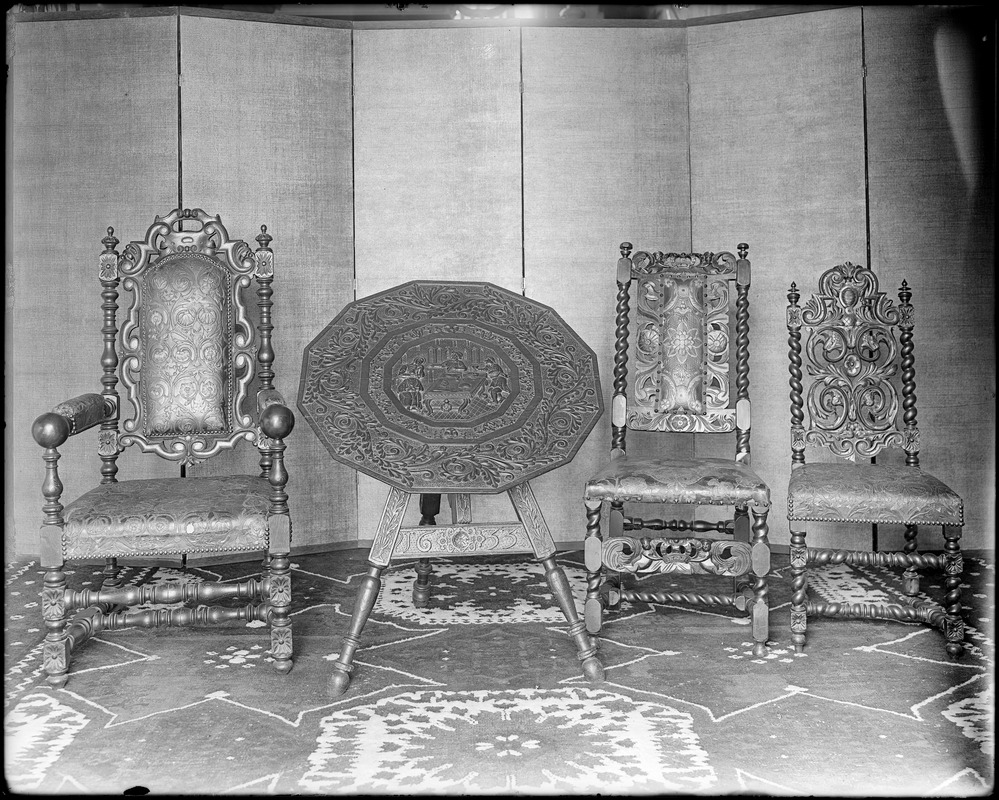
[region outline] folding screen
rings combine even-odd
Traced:
[[[376,29],[357,23],[354,32],[354,152],[356,296],[363,297],[413,279],[487,281],[518,293],[522,291],[522,258],[519,29],[506,27]],[[371,539],[388,491],[384,484],[358,474],[358,539]],[[473,500],[476,518],[485,521],[515,519],[506,496],[486,496]],[[416,504],[411,502],[406,525],[419,521]]]
[[[864,24],[867,71],[867,111],[871,264],[881,277],[885,291],[896,291],[903,276],[911,286],[916,316],[914,335],[917,404],[922,464],[964,497],[965,520],[963,548],[994,547],[996,428],[994,310],[995,296],[994,181],[995,13],[984,8],[912,8],[864,7]]]
[[[351,171],[351,33],[348,23],[329,22],[315,26],[201,16],[180,16],[182,193],[184,204],[220,213],[230,232],[257,246],[253,239],[266,223],[275,254],[274,306],[275,384],[292,408],[297,400],[303,348],[353,296],[353,197]],[[331,460],[309,425],[299,418],[287,444],[288,493],[293,523],[293,545],[298,550],[356,539],[356,492],[354,471]],[[257,457],[252,447],[221,456],[193,469],[196,474],[231,471],[235,460],[248,472],[255,472]]]
[[[597,352],[606,409],[611,405],[617,257],[621,240],[656,249],[688,250],[690,245],[687,151],[686,33],[678,27],[554,28],[523,28],[524,269],[526,295],[553,307]],[[598,465],[609,457],[609,410],[571,463],[532,482],[556,541],[581,541],[585,528],[581,486]],[[672,446],[690,448],[684,439],[676,439]],[[661,445],[669,434],[658,436]]]
[[[177,16],[153,14],[120,18],[41,21],[16,25],[11,32],[12,165],[13,197],[11,262],[8,266],[6,364],[9,382],[5,405],[5,497],[5,544],[20,554],[37,554],[42,502],[41,487],[45,472],[40,449],[31,436],[32,420],[56,404],[84,392],[100,392],[103,314],[97,260],[108,225],[122,241],[143,236],[155,214],[169,211],[178,200],[177,119]],[[96,429],[76,436],[64,449],[59,468],[66,489],[61,502],[68,503],[100,481],[100,462],[96,454]],[[175,473],[176,466],[131,452],[119,459],[120,472],[139,478]]]
[[[771,542],[787,542],[786,490],[790,465],[790,430],[785,313],[787,287],[792,279],[807,287],[824,268],[844,260],[862,261],[866,258],[862,35],[860,7],[696,26],[687,29],[690,82],[690,186],[693,242],[749,242],[752,266],[750,355],[752,415],[752,463],[755,471],[770,485],[774,511],[769,522]],[[723,455],[707,450],[707,443],[698,439],[698,455]],[[814,538],[821,543],[822,527],[817,524]]]

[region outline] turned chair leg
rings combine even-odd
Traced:
[[[590,682],[599,682],[604,680],[604,668],[596,656],[597,648],[592,638],[587,634],[584,623],[579,620],[569,583],[562,568],[556,563],[554,555],[539,560],[545,570],[545,577],[551,592],[569,624],[569,633],[575,642],[578,650],[578,658],[581,662],[584,675]]]
[[[752,625],[754,642],[753,653],[755,657],[764,657],[768,652],[767,643],[769,636],[769,616],[768,575],[770,571],[770,551],[767,520],[769,509],[759,510],[752,508],[752,541],[751,558],[753,577],[752,588],[755,596],[752,609]]]
[[[791,586],[792,590],[791,607],[791,635],[792,643],[796,652],[803,652],[806,641],[807,613],[807,562],[806,531],[796,531],[792,528],[790,532],[790,569],[792,577]]]
[[[354,655],[360,644],[360,634],[374,606],[381,587],[380,576],[384,568],[369,562],[369,568],[360,585],[348,631],[345,635],[338,659],[333,664],[333,670],[330,680],[330,692],[332,696],[339,696],[345,693],[350,683],[350,677]]]
[[[904,594],[910,597],[915,597],[919,592],[919,575],[918,571],[914,566],[910,566],[903,573]],[[917,526],[909,524],[905,526],[905,543],[902,551],[907,555],[911,555],[917,552],[917,542],[918,530]]]
[[[586,500],[585,507],[587,526],[584,543],[584,558],[587,571],[587,590],[584,605],[585,628],[589,634],[596,635],[601,629],[603,607],[600,592],[603,577],[602,564],[602,538],[600,528],[601,502]]]
[[[962,615],[961,594],[961,587],[963,572],[963,558],[959,543],[962,533],[962,528],[954,526],[946,526],[942,529],[945,540],[945,591],[944,607],[946,612],[944,632],[947,639],[946,651],[952,660],[959,658],[964,652],[965,627]]]
[[[46,681],[54,687],[59,688],[65,685],[68,679],[71,643],[66,630],[67,610],[65,597],[67,585],[62,563],[48,568],[45,574],[42,592],[42,611],[46,634],[43,646],[43,669],[46,675]]]

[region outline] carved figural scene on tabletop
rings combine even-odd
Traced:
[[[771,567],[768,536],[769,488],[750,467],[749,334],[750,265],[747,244],[738,244],[738,258],[730,252],[682,253],[634,252],[632,243],[624,242],[618,263],[610,461],[587,481],[584,491],[587,526],[584,544],[588,583],[585,617],[588,632],[598,633],[605,608],[614,609],[622,602],[685,603],[733,606],[750,614],[756,655],[765,655],[769,626],[767,577]],[[626,452],[627,430],[734,435],[734,458],[635,458]],[[733,591],[721,595],[642,591],[626,587],[621,576],[658,573],[681,575],[709,574],[733,577]],[[720,506],[733,508],[734,518],[718,521],[702,519],[646,519],[635,515],[634,504]],[[609,535],[605,540],[600,529],[603,503],[609,504]],[[691,536],[714,532],[715,538]]]
[[[350,625],[333,672],[330,690],[337,695],[346,691],[360,634],[381,588],[380,575],[393,558],[418,557],[414,604],[425,607],[431,593],[431,557],[533,552],[543,566],[549,586],[567,620],[586,676],[603,677],[595,648],[578,617],[565,574],[554,558],[555,544],[530,485],[530,479],[571,461],[603,411],[595,354],[551,308],[488,283],[413,281],[349,304],[306,348],[298,407],[333,457],[391,486],[369,555],[369,570],[359,590]],[[507,523],[472,522],[472,495],[503,493],[509,495],[518,520]],[[403,527],[404,514],[412,494],[420,494],[421,526]],[[452,520],[448,525],[436,526],[441,494],[448,494]]]
[[[290,548],[291,524],[286,492],[285,443],[295,418],[274,385],[272,326],[274,259],[266,226],[261,226],[255,251],[242,240],[231,239],[220,218],[198,209],[177,209],[154,221],[143,240],[130,242],[119,255],[113,229],[109,227],[99,262],[103,318],[100,393],[83,394],[38,417],[31,432],[44,449],[43,520],[40,533],[43,569],[44,669],[51,685],[65,685],[72,651],[96,633],[120,628],[197,625],[235,620],[267,622],[271,638],[270,656],[281,673],[292,667]],[[125,584],[118,558],[252,551],[264,551],[264,578],[223,584],[193,581],[137,587]],[[101,483],[65,507],[59,502],[64,488],[58,472],[59,448],[71,437],[96,426]],[[253,443],[259,451],[260,475],[184,477],[182,471],[244,441]],[[118,481],[118,456],[129,445],[177,464],[180,477]],[[105,558],[103,581],[99,590],[68,590],[64,568],[65,559]],[[249,320],[246,300],[255,280],[259,321],[255,331]],[[119,288],[132,299],[118,331]],[[134,610],[135,605],[182,603],[186,607]],[[221,600],[243,601],[241,606],[212,604]],[[253,378],[258,379],[256,397],[248,396]]]
[[[959,543],[963,524],[963,500],[943,482],[920,468],[913,338],[914,314],[909,286],[904,280],[898,292],[898,307],[880,290],[877,278],[870,268],[846,262],[822,273],[817,292],[801,306],[797,284],[791,283],[787,310],[791,411],[791,475],[788,492],[793,596],[791,610],[792,639],[797,650],[805,648],[807,615],[898,620],[924,623],[944,631],[947,652],[954,659],[963,652],[964,624],[961,615],[962,556]],[[809,601],[807,595],[807,565],[841,564],[903,568],[904,603],[866,604]],[[856,523],[874,527],[871,551],[806,547],[805,521]],[[945,576],[945,595],[943,606],[919,596],[919,569],[941,569]],[[905,526],[903,552],[878,552],[877,525],[891,523]],[[917,539],[920,526],[941,526],[944,540],[944,554],[919,553]],[[836,463],[805,463],[806,445],[825,449],[840,457]],[[893,450],[904,454],[904,464],[893,463],[887,458]]]

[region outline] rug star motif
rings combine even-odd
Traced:
[[[661,704],[641,701],[598,689],[570,688],[553,690],[463,691],[429,691],[400,694],[331,714],[323,719],[316,749],[309,758],[310,768],[298,783],[306,790],[321,792],[458,792],[474,794],[502,792],[562,793],[652,791],[704,792],[717,780],[695,733],[690,715]]]

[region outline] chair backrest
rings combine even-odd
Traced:
[[[618,264],[612,426],[612,453],[624,453],[626,429],[671,432],[715,433],[736,431],[736,459],[749,463],[749,305],[750,267],[747,244],[738,244],[739,258],[729,252],[671,253],[637,251],[631,256],[632,243],[624,242]]]
[[[143,241],[130,242],[119,257],[112,228],[100,261],[105,313],[104,394],[113,394],[117,404],[115,365],[131,414],[122,409],[121,433],[115,436],[119,449],[132,444],[171,460],[191,465],[257,435],[254,419],[242,409],[251,380],[258,373],[263,388],[273,387],[270,313],[273,261],[265,226],[257,240],[261,247],[255,252],[242,240],[232,240],[218,216],[212,217],[200,209],[176,209],[164,217],[157,217]],[[262,340],[258,349],[256,332],[248,318],[245,291],[252,276],[257,277]],[[118,281],[132,297],[118,336],[113,337]]]
[[[805,445],[823,446],[835,454],[852,460],[872,458],[886,448],[903,448],[907,464],[918,467],[918,438],[912,333],[913,311],[909,287],[904,280],[898,293],[898,307],[879,288],[878,279],[870,268],[846,262],[824,272],[819,280],[819,290],[801,307],[797,287],[793,282],[788,295],[787,321],[789,344],[792,432],[792,462],[803,464]]]

